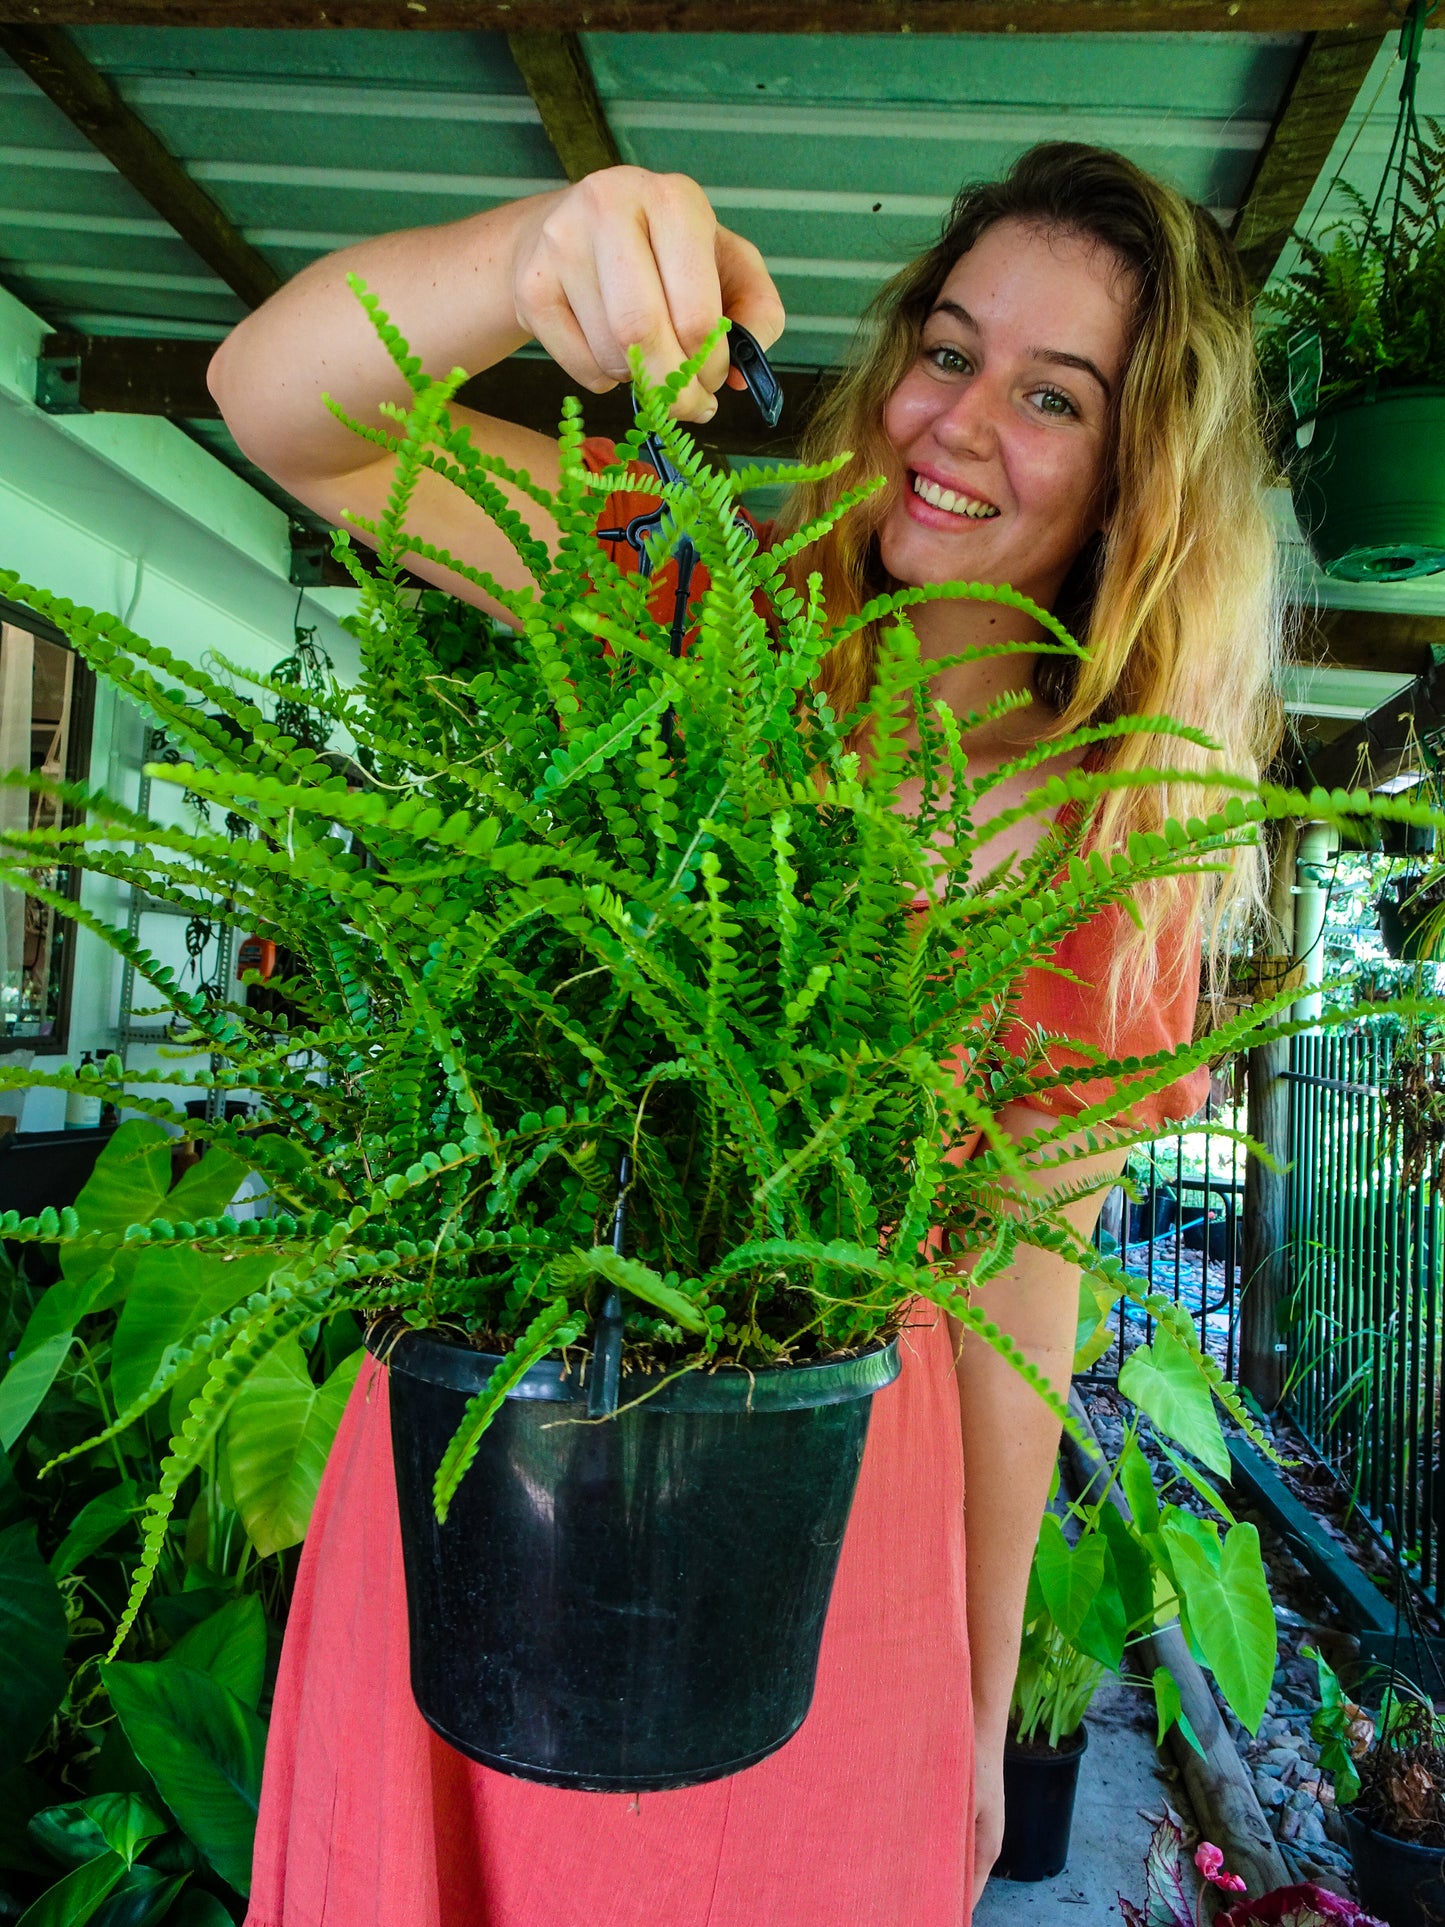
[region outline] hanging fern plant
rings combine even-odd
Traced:
[[[0,876],[15,884],[56,855],[202,916],[222,913],[303,962],[270,1013],[208,1000],[83,904],[55,895],[54,908],[102,936],[199,1033],[218,1068],[198,1080],[261,1101],[263,1126],[187,1118],[179,1100],[195,1069],[0,1070],[0,1084],[92,1089],[242,1157],[271,1187],[274,1216],[132,1226],[128,1240],[173,1241],[208,1255],[273,1250],[269,1281],[177,1346],[103,1437],[133,1425],[208,1360],[146,1519],[147,1549],[118,1648],[160,1553],[172,1505],[250,1371],[288,1338],[342,1311],[389,1315],[504,1354],[498,1381],[474,1406],[436,1483],[443,1515],[504,1385],[549,1350],[582,1348],[606,1293],[620,1294],[629,1358],[642,1367],[784,1366],[880,1345],[927,1299],[996,1345],[1070,1423],[1047,1383],[960,1289],[961,1258],[981,1284],[1030,1242],[1078,1263],[1102,1304],[1142,1288],[1075,1236],[1060,1208],[1079,1193],[1058,1141],[1071,1132],[1096,1149],[1149,1136],[1109,1120],[1279,1015],[1291,991],[1196,1045],[1116,1064],[1083,1047],[1101,1102],[1019,1146],[995,1122],[999,1109],[1058,1087],[1042,1036],[1021,1056],[1001,1048],[1020,975],[1134,886],[1218,860],[1268,816],[1431,813],[1354,795],[1304,799],[1221,777],[1224,808],[1108,855],[1084,847],[1091,807],[1118,782],[1181,780],[1176,772],[1074,772],[1040,782],[1023,806],[982,820],[990,791],[1020,768],[1133,731],[1205,743],[1168,718],[1122,718],[1050,745],[987,777],[971,775],[956,716],[935,700],[906,608],[931,599],[986,598],[1042,624],[1046,653],[1082,653],[1057,622],[1007,589],[964,584],[909,589],[831,624],[816,576],[800,594],[783,569],[832,518],[767,549],[735,515],[741,493],[785,478],[770,468],[715,473],[667,410],[708,352],[653,389],[637,370],[640,422],[604,475],[583,468],[580,405],[566,403],[556,495],[474,447],[447,407],[463,373],[432,380],[367,295],[374,322],[413,394],[390,432],[357,428],[396,459],[371,571],[337,541],[364,599],[356,685],[210,674],[100,616],[0,574],[0,588],[61,624],[91,667],[161,725],[184,759],[150,770],[245,823],[245,837],[155,822],[101,793],[16,771],[3,781],[65,798],[65,828],[0,831]],[[593,536],[607,492],[650,488],[667,506],[659,554],[685,530],[707,571],[690,649],[674,659],[640,580],[617,571]],[[512,591],[407,528],[414,488],[425,472],[443,475],[510,535],[531,581]],[[516,637],[482,658],[439,637],[435,600],[405,586],[409,555],[451,568],[510,611]],[[815,682],[822,657],[850,628],[885,618],[866,768]],[[1143,1296],[1210,1393],[1248,1423],[1181,1310]],[[990,841],[1021,817],[1062,807],[1027,860],[993,863]],[[628,466],[648,432],[659,436],[684,480],[649,484]],[[547,509],[561,532],[552,554],[506,502],[502,482]],[[0,1221],[7,1237],[73,1238],[73,1221]],[[277,698],[309,710],[314,727],[282,731],[261,707]],[[893,808],[897,785],[921,774],[925,801],[913,817]],[[628,1169],[625,1252],[611,1245],[622,1160]],[[349,739],[345,771],[313,744]],[[956,1164],[946,1154],[981,1131],[979,1155]]]

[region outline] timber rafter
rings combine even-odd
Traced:
[[[514,32],[508,35],[509,48],[536,106],[546,132],[569,181],[576,182],[591,173],[617,164],[622,159],[597,91],[581,40],[575,33]]]
[[[1267,281],[1323,169],[1385,37],[1377,30],[1322,31],[1311,34],[1259,157],[1232,229],[1250,288],[1257,290]]]
[[[828,33],[1029,33],[1250,32],[1342,33],[1398,30],[1399,16],[1388,0],[731,0],[721,16],[715,0],[556,0],[0,0],[0,20],[37,24],[316,29],[333,28],[561,33],[571,32]]]

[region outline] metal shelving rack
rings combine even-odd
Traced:
[[[169,1025],[136,1025],[131,1021],[136,972],[128,956],[123,963],[115,1036],[117,1052],[124,1068],[132,1043],[166,1043],[174,1041]],[[126,929],[131,941],[138,941],[143,915],[186,917],[188,913],[176,906],[132,887],[128,895]],[[149,811],[152,779],[145,772],[150,763],[163,758],[168,744],[164,732],[151,726],[146,732],[137,807],[142,815]],[[234,926],[230,921],[218,921],[216,969],[222,981],[229,981],[234,948]],[[222,1114],[224,1094],[213,1085],[205,1091],[206,1116],[209,1121]],[[210,1067],[213,1074],[219,1069],[220,1059],[214,1052],[210,1057]]]

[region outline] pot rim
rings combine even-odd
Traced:
[[[1384,387],[1371,396],[1358,395],[1318,410],[1313,419],[1323,421],[1353,412],[1375,409],[1396,400],[1439,400],[1445,403],[1445,382]]]
[[[1354,1812],[1352,1806],[1346,1805],[1339,1809],[1345,1824],[1376,1840],[1386,1843],[1395,1850],[1439,1862],[1445,1862],[1445,1846],[1430,1846],[1423,1843],[1408,1840],[1373,1826]]]
[[[1056,1749],[1038,1741],[1019,1742],[1013,1734],[1007,1734],[1005,1740],[1005,1758],[1015,1760],[1022,1764],[1061,1765],[1079,1758],[1088,1749],[1089,1733],[1086,1720],[1082,1719],[1073,1734],[1066,1737]]]
[[[619,1402],[622,1408],[646,1395],[645,1412],[754,1412],[804,1409],[869,1397],[893,1382],[902,1370],[898,1338],[848,1358],[749,1371],[724,1365],[706,1373],[694,1368],[665,1373],[623,1372]],[[471,1397],[483,1388],[501,1358],[439,1336],[406,1328],[391,1342],[398,1320],[382,1319],[373,1324],[366,1334],[366,1348],[390,1369],[400,1369],[413,1378]],[[553,1355],[534,1364],[507,1393],[507,1398],[571,1404],[586,1402],[585,1359],[574,1369]]]

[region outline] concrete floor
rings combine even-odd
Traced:
[[[991,1879],[973,1915],[973,1927],[1119,1927],[1118,1892],[1142,1907],[1144,1899],[1143,1862],[1152,1827],[1139,1810],[1160,1813],[1166,1800],[1179,1812],[1184,1795],[1178,1780],[1165,1780],[1155,1747],[1152,1696],[1106,1678],[1088,1714],[1089,1745],[1081,1766],[1067,1866],[1055,1879],[1034,1883]],[[1194,1891],[1193,1865],[1187,1868]]]

